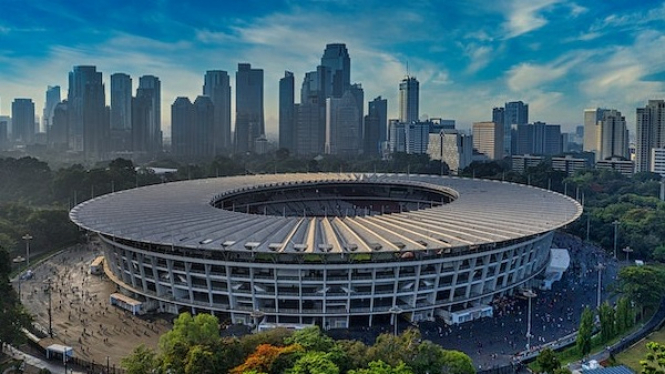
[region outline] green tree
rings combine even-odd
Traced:
[[[8,279],[11,271],[11,263],[8,252],[0,246],[0,296],[0,322],[0,344],[5,343],[13,344],[22,340],[24,335],[21,331],[24,326],[29,326],[32,321],[30,315],[25,311]]]
[[[314,351],[327,352],[335,346],[334,340],[322,333],[319,327],[315,325],[315,326],[308,327],[301,330],[295,331],[292,335],[285,338],[284,341],[285,344],[298,344],[308,351]]]
[[[396,336],[389,334],[381,334],[376,340],[373,346],[368,349],[368,359],[371,361],[383,361],[392,366],[396,366],[401,362],[410,362],[416,356],[418,345],[422,339],[419,330],[411,328]]]
[[[413,372],[405,363],[401,363],[394,367],[382,361],[373,361],[369,363],[367,368],[352,370],[349,371],[348,374],[413,374]]]
[[[137,347],[134,350],[130,355],[121,359],[121,365],[125,370],[126,374],[140,374],[151,373],[158,365],[157,355],[154,351],[142,344]]]
[[[635,318],[632,306],[630,301],[626,297],[622,297],[617,301],[616,312],[616,330],[618,334],[625,332],[633,326]]]
[[[649,351],[646,355],[644,360],[640,360],[640,364],[642,367],[641,374],[661,374],[665,372],[665,347],[662,343],[654,342],[650,342],[645,345]]]
[[[209,350],[206,346],[196,345],[189,349],[186,360],[185,369],[185,374],[213,374],[219,372],[215,366],[214,353]]]
[[[298,359],[290,370],[286,371],[290,374],[339,374],[340,370],[333,362],[326,353],[318,351],[310,351]]]
[[[593,329],[593,313],[589,307],[586,307],[582,313],[576,342],[576,346],[579,352],[582,356],[586,356],[590,352],[591,348],[591,340]]]
[[[557,369],[561,368],[561,363],[560,361],[552,349],[546,348],[541,350],[535,361],[539,369],[538,373],[543,373],[554,374]]]
[[[440,346],[429,341],[423,341],[418,346],[416,355],[411,360],[406,362],[413,370],[415,374],[438,373],[463,374],[471,374],[475,373],[475,369],[471,360],[467,355],[459,351],[445,350]]]
[[[208,357],[204,353],[210,351],[210,347],[218,346],[221,339],[219,335],[219,326],[217,318],[209,314],[201,313],[193,317],[188,313],[182,313],[174,322],[173,328],[168,332],[161,336],[159,344],[162,356],[162,360],[161,365],[163,370],[170,370],[174,373],[185,373],[185,369],[188,363],[188,358],[195,358],[202,361],[215,359],[212,357]],[[194,354],[190,357],[189,352],[194,346],[200,346]]]
[[[599,307],[598,312],[600,324],[600,338],[603,343],[608,341],[614,337],[616,333],[615,324],[615,310],[611,307],[607,301]]]
[[[665,272],[657,267],[648,265],[646,266],[630,266],[622,268],[619,272],[617,281],[615,284],[615,290],[630,300],[635,301],[640,308],[657,306],[665,294]]]
[[[370,348],[361,341],[347,340],[341,340],[336,342],[339,349],[346,353],[347,358],[349,367],[353,369],[357,369],[366,367],[369,363],[368,356],[368,349]]]

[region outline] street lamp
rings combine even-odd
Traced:
[[[633,253],[633,249],[628,246],[624,248],[623,247],[623,252],[625,252],[626,256],[626,262],[629,262],[629,255],[632,251]]]
[[[49,279],[44,281],[44,282],[47,286],[48,296],[49,296],[48,305],[48,311],[49,325],[48,332],[50,337],[53,338],[52,319],[52,296],[51,298],[52,291],[51,286],[52,282],[51,279]]]
[[[402,313],[404,311],[398,306],[392,306],[389,310],[392,316],[394,327],[394,335],[397,336],[398,334],[398,315]]]
[[[30,266],[30,250],[29,241],[33,239],[33,237],[29,234],[25,234],[22,238],[26,243],[26,258],[27,266],[28,270]]]
[[[25,261],[25,257],[24,259],[21,255],[18,256],[12,260],[12,262],[18,264],[19,271],[18,274],[18,295],[20,301],[21,299],[21,280],[22,274],[21,263]]]
[[[601,304],[601,300],[602,282],[602,272],[605,268],[605,264],[599,263],[596,265],[596,269],[598,272],[597,295],[597,308],[599,308]]]
[[[620,223],[618,220],[616,220],[612,222],[612,224],[614,227],[614,241],[613,258],[616,259],[617,259],[617,247],[618,231],[618,227]]]
[[[527,350],[529,350],[531,346],[530,347],[531,336],[532,338],[531,330],[532,300],[531,302],[532,298],[536,297],[537,295],[533,290],[529,289],[522,292],[523,296],[525,296],[528,300],[528,310],[527,329],[526,336],[527,340],[527,344],[526,346]]]

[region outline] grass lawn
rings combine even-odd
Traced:
[[[622,364],[627,366],[637,373],[641,372],[641,367],[639,363],[640,360],[644,359],[647,352],[646,343],[653,341],[665,344],[665,328],[662,329],[651,334],[630,348],[619,354],[615,357],[617,364]]]

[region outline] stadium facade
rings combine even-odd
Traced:
[[[207,311],[240,323],[266,322],[307,324],[316,323],[326,328],[342,328],[358,324],[370,325],[400,313],[412,321],[428,320],[437,315],[489,305],[494,299],[531,286],[548,265],[553,231],[579,218],[583,207],[568,196],[537,188],[503,182],[422,175],[390,174],[311,174],[307,173],[228,177],[156,185],[104,195],[76,206],[69,215],[76,224],[99,237],[105,255],[105,272],[123,293],[142,301],[153,309],[170,312]]]

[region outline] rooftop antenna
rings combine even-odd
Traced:
[[[411,77],[410,76],[409,67],[408,61],[407,59],[406,64],[407,78]]]

